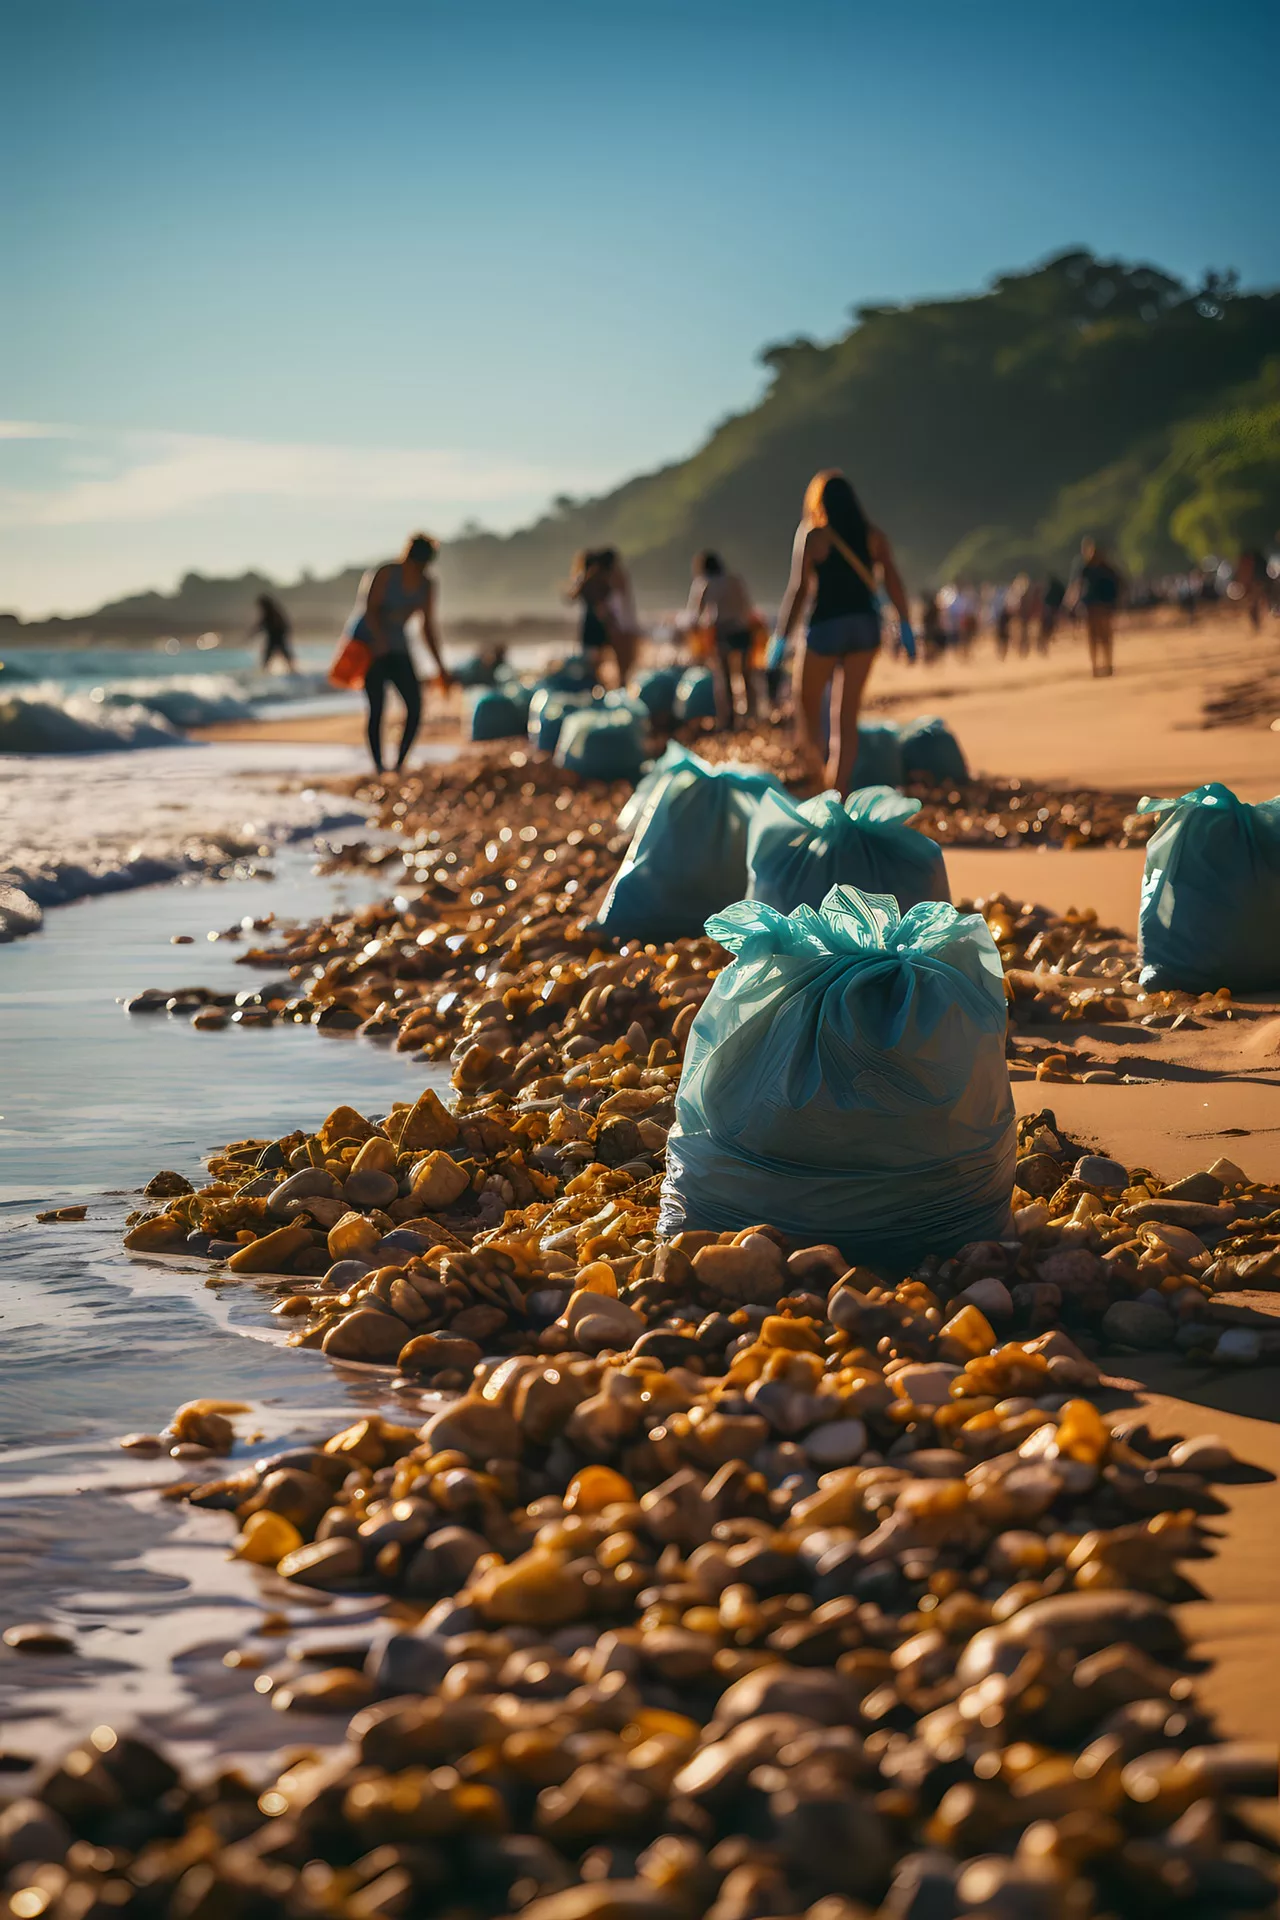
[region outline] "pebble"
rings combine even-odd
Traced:
[[[4,1629],[2,1637],[5,1645],[16,1651],[27,1653],[65,1653],[74,1651],[74,1642],[71,1637],[44,1623],[25,1623],[12,1625]]]
[[[805,1451],[810,1461],[816,1466],[825,1469],[852,1464],[865,1452],[867,1444],[866,1428],[862,1421],[855,1419],[839,1419],[812,1429],[804,1443]]]
[[[1169,1346],[1174,1328],[1173,1318],[1163,1307],[1138,1300],[1115,1302],[1103,1315],[1101,1324],[1103,1337],[1114,1344],[1142,1349],[1157,1349]]]
[[[1075,1179],[1085,1185],[1115,1192],[1123,1191],[1129,1185],[1129,1176],[1124,1166],[1118,1161],[1098,1155],[1083,1155],[1076,1163],[1073,1175]]]

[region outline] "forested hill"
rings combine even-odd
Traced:
[[[1178,568],[1205,551],[1270,539],[1280,524],[1280,358],[1280,294],[1240,294],[1226,276],[1193,291],[1162,272],[1073,251],[1027,273],[1002,277],[980,296],[860,310],[846,335],[824,346],[802,338],[764,351],[772,382],[756,407],[723,423],[692,458],[553,516],[514,536],[460,541],[448,555],[448,580],[456,596],[519,599],[545,589],[577,546],[608,541],[628,556],[644,601],[672,600],[687,579],[689,557],[702,543],[722,548],[762,597],[779,593],[804,486],[816,468],[840,465],[854,478],[869,512],[893,537],[912,584],[937,583],[959,569],[977,577],[1004,578],[1024,565],[1063,564],[1086,531],[1116,542],[1131,569]]]
[[[440,558],[444,607],[451,616],[550,611],[578,547],[614,543],[631,563],[642,606],[670,606],[685,596],[690,556],[704,543],[720,548],[766,603],[781,592],[804,484],[818,467],[843,466],[897,546],[909,584],[921,588],[960,573],[977,579],[1007,577],[1024,566],[1064,565],[1086,531],[1112,542],[1131,571],[1174,569],[1205,553],[1271,541],[1280,525],[1280,293],[1240,293],[1232,276],[1211,276],[1196,290],[1149,266],[1128,265],[1076,250],[969,297],[858,309],[849,332],[827,345],[800,338],[763,351],[771,382],[757,405],[721,424],[694,455],[593,501],[561,502],[537,523],[508,537],[482,534],[452,542]],[[176,596],[144,595],[75,624],[119,630],[131,622],[174,632],[228,624],[246,611],[260,580],[212,581],[190,576]],[[306,580],[282,592],[300,624],[329,625],[346,613],[358,575],[349,570],[328,580]]]

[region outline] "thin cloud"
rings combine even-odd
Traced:
[[[75,429],[54,423],[16,420],[0,420],[0,440],[38,440],[61,439],[74,437]]]
[[[66,474],[40,487],[11,488],[0,492],[0,519],[12,526],[70,527],[170,519],[230,502],[286,500],[292,503],[398,503],[459,514],[544,494],[564,486],[565,475],[533,463],[494,459],[458,451],[255,441],[221,436],[179,434],[98,436],[17,421],[0,430],[0,438],[112,439],[119,470],[104,477],[74,478]]]

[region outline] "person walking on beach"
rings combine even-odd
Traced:
[[[609,580],[608,617],[620,686],[625,686],[631,672],[640,635],[640,626],[630,574],[616,549],[610,547],[600,550],[599,558]]]
[[[251,639],[261,634],[263,638],[261,670],[265,672],[270,670],[273,660],[278,657],[283,660],[286,669],[290,674],[297,671],[291,644],[291,625],[287,614],[279,602],[268,593],[257,596],[258,619],[250,632]]]
[[[1050,574],[1043,589],[1038,641],[1040,653],[1047,653],[1055,633],[1067,591],[1065,583],[1055,574]]]
[[[921,645],[922,657],[926,665],[932,664],[946,652],[947,636],[941,593],[927,591],[921,598]]]
[[[746,585],[739,575],[727,571],[720,556],[710,549],[696,555],[693,564],[693,582],[687,609],[691,625],[712,630],[714,643],[713,669],[716,680],[717,725],[723,730],[732,730],[736,720],[737,700],[735,677],[742,690],[744,709],[748,721],[754,720],[756,712],[755,692],[749,667],[749,654],[753,639],[754,610]]]
[[[1085,613],[1092,677],[1109,677],[1114,673],[1113,656],[1114,616],[1120,600],[1123,587],[1123,578],[1093,539],[1086,537],[1082,542],[1070,597],[1070,605],[1082,607]]]
[[[801,740],[813,766],[842,797],[847,797],[858,752],[858,719],[863,693],[881,641],[877,583],[880,579],[907,635],[911,632],[908,600],[886,535],[870,523],[848,478],[837,470],[816,473],[805,493],[802,519],[795,535],[791,576],[778,616],[777,633],[785,640],[807,607],[807,625],[796,668],[796,707]],[[824,768],[819,745],[823,701],[830,687],[830,744]]]
[[[395,767],[402,770],[417,733],[421,717],[421,692],[406,633],[407,622],[417,614],[421,617],[423,637],[433,657],[442,687],[448,688],[450,678],[444,665],[436,618],[436,582],[429,569],[438,551],[438,543],[424,532],[411,535],[399,560],[378,565],[362,580],[360,596],[343,633],[366,643],[372,656],[363,682],[368,704],[367,740],[375,769],[383,772],[382,731],[386,687],[394,687],[403,703],[405,715]]]
[[[584,550],[575,559],[567,598],[581,607],[580,648],[594,683],[599,683],[601,661],[606,650],[613,651],[615,631],[611,603],[613,589],[611,569],[608,563],[608,550]]]
[[[1234,569],[1234,582],[1238,590],[1238,595],[1253,631],[1260,631],[1268,600],[1269,577],[1266,558],[1258,548],[1246,548],[1241,552]]]

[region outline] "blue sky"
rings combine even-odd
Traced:
[[[0,150],[0,253],[9,290],[0,320],[0,608],[68,610],[198,569],[326,570],[387,548],[410,523],[515,525],[558,491],[590,491],[690,450],[713,422],[759,393],[758,348],[775,338],[838,333],[856,303],[964,290],[1073,243],[1152,261],[1194,279],[1206,266],[1236,266],[1247,284],[1280,281],[1280,127],[1273,107],[1280,10],[1248,0],[1079,0],[1071,7],[948,0],[812,0],[808,8],[723,0],[468,0],[0,0],[0,61],[7,75]]]

